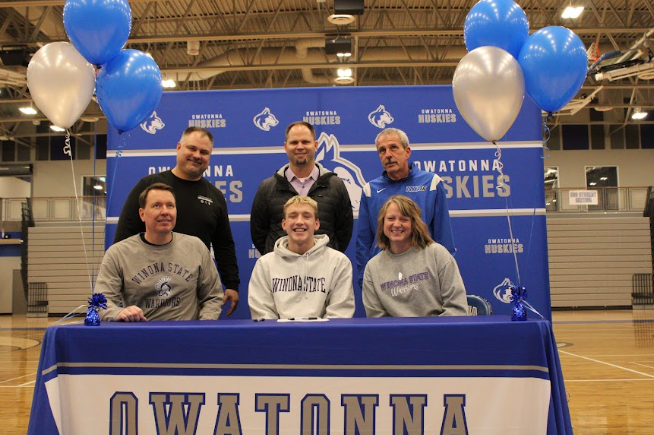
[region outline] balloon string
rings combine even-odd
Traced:
[[[95,213],[96,209],[99,209],[98,202],[99,198],[95,195],[93,198],[92,231],[93,237],[92,239],[93,241],[92,247],[93,245],[92,254],[93,258],[96,258],[95,225],[96,215]],[[97,137],[97,123],[94,123],[94,166],[93,173],[95,179],[97,176],[97,154],[98,150]],[[94,289],[96,272],[99,267],[100,258],[99,255],[93,265],[91,277],[91,291],[93,295]],[[105,216],[106,214],[106,203],[105,205]]]
[[[531,304],[524,300],[523,299],[522,304],[526,307],[531,311],[538,315],[541,319],[546,320],[544,316],[535,309]]]
[[[531,224],[530,233],[527,244],[526,268],[528,272],[531,264],[530,259],[531,248],[532,244],[534,231],[536,214],[537,210],[537,204],[535,203],[538,199],[534,199],[534,204],[532,217]],[[526,280],[530,273],[526,273],[525,272]],[[526,281],[525,283],[519,285],[526,287]]]
[[[126,147],[126,140],[129,135],[120,131],[119,133],[121,140],[116,150],[115,155],[115,161],[111,181],[108,187],[109,196],[106,201],[106,205],[105,209],[108,217],[109,207],[112,201],[112,199],[117,172],[117,168],[119,164],[123,151]],[[106,224],[105,226],[105,234],[106,232]]]
[[[533,238],[537,209],[538,203],[537,205],[538,198],[536,195],[534,198],[533,210],[530,233],[527,246],[526,271],[525,275],[527,279],[531,274],[527,273],[530,269],[531,265],[530,257]],[[543,149],[549,153],[541,158],[545,159],[550,157],[549,152],[549,148],[545,144],[550,138],[550,130],[547,125],[546,121],[544,119],[544,128],[546,133],[546,137],[543,143]],[[526,283],[521,285],[526,287]],[[538,314],[541,315],[537,311],[533,310]]]
[[[87,306],[85,305],[81,305],[74,309],[63,317],[55,322],[53,324],[57,324],[64,321],[82,314],[83,313],[77,313],[78,310]]]
[[[536,199],[535,197],[534,202],[533,211],[531,224],[530,233],[527,245],[527,260],[526,262],[528,270],[531,263],[530,260],[531,247],[533,239],[533,233],[535,225],[535,221],[537,209]],[[550,140],[551,134],[549,127],[547,125],[546,118],[543,121],[543,127],[545,131],[545,139],[543,140],[543,144],[544,155],[540,158],[545,159],[549,158],[551,154],[550,149],[545,145]],[[539,315],[541,314],[532,309],[535,313]],[[519,283],[519,285],[524,286],[523,283]],[[530,276],[527,273],[526,276]]]
[[[519,284],[521,280],[517,256],[517,252],[516,252],[512,227],[510,216],[509,208],[508,197],[505,198],[506,205],[506,209],[508,225],[511,241],[514,259],[516,270],[517,280]],[[497,189],[504,188],[506,185],[504,181],[505,176],[503,172],[503,164],[501,160],[502,156],[502,152],[500,146],[495,141],[491,141],[496,145],[495,158],[496,162],[497,170],[499,174]]]
[[[498,178],[498,189],[507,187],[504,181],[503,164],[501,160],[502,156],[502,152],[499,146],[496,141],[492,141],[493,144],[496,145],[496,150],[494,155],[497,169],[498,173],[500,174]]]
[[[507,219],[510,236],[511,241],[514,260],[518,285],[521,285],[521,279],[516,249],[515,248],[515,240],[512,228],[511,218],[510,218],[508,198],[506,198],[506,205]]]
[[[551,136],[551,133],[546,121],[547,120],[543,120],[543,124],[545,132],[545,139],[544,139],[542,144],[544,152],[543,154],[544,154],[542,158],[545,159],[549,158],[551,154],[551,150],[548,148],[546,144],[549,140]]]
[[[106,206],[107,213],[108,212],[111,201],[113,194],[114,189],[113,188],[116,179],[117,169],[118,165],[123,152],[123,150],[126,146],[126,141],[128,134],[126,133],[120,133],[121,141],[118,146],[115,154],[116,160],[114,164],[113,173],[111,179],[111,183],[108,187],[109,195]]]
[[[63,148],[64,153],[70,157],[72,177],[78,216],[79,227],[84,251],[87,274],[91,288],[91,292],[93,293],[93,281],[91,277],[91,272],[89,268],[89,264],[88,255],[83,228],[81,208],[81,202],[77,191],[76,182],[76,178],[72,154],[70,134],[70,130],[66,131],[64,150]]]

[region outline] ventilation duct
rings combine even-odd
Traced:
[[[291,69],[295,65],[301,70],[305,82],[315,84],[332,84],[332,77],[315,76],[310,68],[302,65],[303,64],[325,64],[322,68],[337,68],[344,65],[337,63],[329,64],[325,63],[327,59],[324,51],[317,48],[325,48],[325,39],[321,38],[300,39],[295,46],[295,52],[278,48],[265,48],[258,51],[254,50],[230,50],[214,58],[198,64],[197,68],[217,68],[217,70],[179,74],[178,79],[186,79],[190,81],[206,80],[214,76],[227,71],[231,67],[258,65],[282,65]],[[372,47],[360,52],[359,62],[372,62],[433,61],[432,55],[422,46],[410,46],[406,47]],[[461,59],[467,52],[464,46],[450,48],[444,60]],[[170,77],[171,73],[164,70],[165,76]],[[225,70],[219,69],[225,66]]]

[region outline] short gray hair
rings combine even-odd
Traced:
[[[409,140],[407,134],[402,130],[395,128],[390,127],[385,129],[378,134],[375,139],[375,145],[376,147],[380,139],[384,137],[396,133],[399,137],[402,145],[405,150],[409,145]]]

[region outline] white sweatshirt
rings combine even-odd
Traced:
[[[329,237],[325,235],[314,235],[315,245],[308,251],[301,255],[288,250],[288,236],[278,239],[273,251],[261,257],[257,262],[252,273],[248,290],[248,301],[252,319],[284,319],[305,317],[328,318],[352,318],[355,311],[354,295],[352,283],[352,264],[343,253],[328,247]]]

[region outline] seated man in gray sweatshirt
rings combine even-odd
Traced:
[[[352,280],[352,265],[348,258],[342,253],[327,246],[329,242],[328,235],[314,235],[319,226],[317,203],[309,197],[297,195],[289,199],[284,205],[282,227],[287,235],[277,240],[274,246],[274,251],[266,254],[257,261],[249,283],[248,298],[252,319],[345,318],[353,318],[355,307]]]
[[[177,214],[175,197],[171,187],[162,183],[156,183],[147,187],[139,197],[139,215],[145,226],[145,232],[130,237],[111,246],[105,254],[96,283],[95,291],[103,293],[107,299],[107,309],[99,312],[101,320],[134,322],[152,320],[216,320],[220,316],[223,297],[222,285],[206,245],[196,237],[173,232]]]

